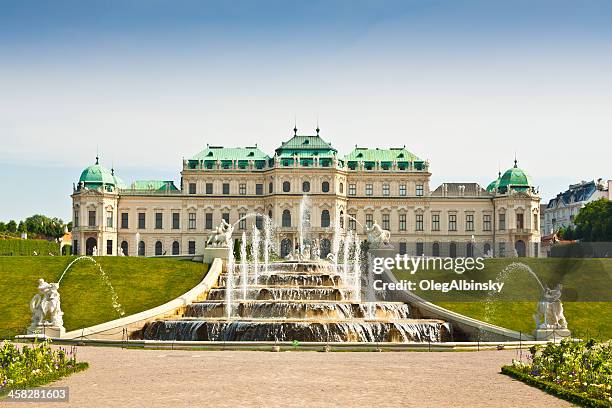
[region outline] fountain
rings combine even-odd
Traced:
[[[41,279],[38,280],[38,293],[34,295],[30,303],[30,309],[32,313],[31,323],[27,330],[28,334],[43,333],[51,337],[61,337],[65,332],[63,325],[63,314],[61,307],[59,288],[61,282],[66,274],[76,262],[85,261],[93,262],[98,268],[100,278],[110,291],[112,306],[120,317],[125,314],[122,306],[118,301],[118,296],[108,276],[98,262],[92,256],[80,256],[69,263],[60,276],[56,283],[48,283]]]
[[[552,289],[543,284],[535,272],[526,264],[519,262],[512,262],[505,267],[496,278],[497,283],[505,282],[511,274],[518,272],[526,272],[536,281],[540,289],[540,298],[537,304],[536,312],[533,316],[536,328],[533,336],[538,340],[544,340],[568,337],[572,334],[567,328],[567,322],[564,315],[561,299],[562,284],[558,284]],[[489,322],[494,312],[495,296],[499,295],[497,291],[491,291],[487,296],[485,304],[485,320]]]
[[[250,234],[242,233],[241,260],[237,267],[233,255],[232,226],[225,231],[226,235],[221,245],[227,245],[227,258],[225,271],[220,276],[216,287],[210,290],[206,299],[187,306],[182,317],[154,321],[145,325],[141,331],[142,339],[190,341],[292,341],[341,342],[438,342],[450,339],[450,327],[446,322],[436,319],[412,319],[409,306],[401,302],[362,302],[362,255],[359,236],[351,232],[344,234],[336,221],[334,229],[332,251],[327,259],[318,259],[315,245],[319,241],[310,235],[310,206],[308,197],[304,195],[300,207],[298,249],[282,261],[271,262],[273,224],[267,218],[263,233],[263,245],[260,251],[260,233],[255,227]],[[251,244],[251,259],[247,260],[247,243]],[[259,267],[259,258],[263,258],[263,268]]]

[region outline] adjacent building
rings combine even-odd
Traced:
[[[529,176],[516,163],[485,188],[475,183],[445,183],[434,189],[430,188],[430,164],[403,147],[377,148],[356,147],[344,156],[320,136],[318,127],[315,135],[298,135],[297,130],[269,156],[256,146],[240,147],[208,146],[191,158],[183,161],[180,186],[171,181],[147,180],[126,184],[98,161],[84,170],[72,193],[73,215],[73,250],[78,254],[146,256],[155,255],[201,254],[209,235],[222,219],[235,225],[235,239],[254,228],[262,228],[268,216],[277,230],[276,248],[280,255],[288,254],[298,241],[300,204],[306,195],[309,202],[306,218],[313,241],[319,245],[322,258],[329,252],[335,226],[343,233],[350,229],[363,236],[363,227],[376,222],[391,233],[392,241],[400,253],[436,256],[538,256],[540,240],[540,199]]]
[[[574,218],[587,203],[603,198],[607,199],[611,199],[611,191],[612,180],[608,180],[607,184],[603,183],[601,178],[596,181],[582,181],[578,183],[570,185],[566,191],[560,193],[554,198],[549,201],[544,212],[544,219],[542,235],[549,235],[554,233],[561,228],[566,228],[570,226],[574,226]]]

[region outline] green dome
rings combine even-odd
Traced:
[[[96,164],[90,166],[83,170],[79,179],[79,183],[83,183],[87,187],[98,187],[102,185],[102,184],[116,186],[116,179],[112,172],[99,164],[97,157],[96,159]]]
[[[516,160],[515,161],[515,165],[511,168],[506,171],[501,178],[499,183],[498,188],[501,193],[506,193],[509,189],[519,191],[526,191],[533,186],[532,181],[529,175],[522,169],[518,168]]]
[[[497,179],[493,181],[487,186],[486,191],[489,192],[496,192],[496,191],[499,186],[501,179],[501,172],[499,172],[498,177]]]

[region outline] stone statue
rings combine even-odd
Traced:
[[[365,226],[364,230],[367,235],[369,243],[374,247],[388,246],[390,241],[390,232],[381,228],[375,220],[371,227]]]
[[[97,246],[94,245],[92,249],[92,256],[97,256],[98,254]]]
[[[210,234],[206,242],[206,246],[219,247],[228,247],[228,241],[231,240],[231,235],[233,231],[233,227],[223,219],[222,219],[219,225],[216,227],[214,233]]]
[[[562,303],[560,301],[562,285],[558,284],[556,288],[552,289],[545,287],[540,300],[538,304],[536,312],[533,317],[536,323],[536,329],[567,329],[567,322],[564,315]]]
[[[32,313],[32,317],[31,324],[27,331],[32,332],[44,326],[53,326],[59,328],[63,328],[63,314],[60,303],[59,283],[47,283],[42,279],[38,279],[38,293],[34,295],[30,303],[30,309]]]

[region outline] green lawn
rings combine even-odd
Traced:
[[[180,295],[195,286],[207,272],[208,266],[200,263],[158,258],[114,257],[96,257],[116,291],[119,301],[127,316],[162,304]],[[65,268],[76,257],[0,257],[0,338],[23,334],[30,321],[29,301],[37,291],[36,286],[38,277],[50,281],[57,281]],[[110,289],[102,282],[97,265],[82,259],[74,264],[62,280],[60,290],[65,327],[70,330],[91,326],[120,317],[112,305]]]
[[[461,275],[446,271],[421,270],[412,275],[404,271],[395,271],[396,278],[417,281],[424,279],[445,282],[458,279],[473,280],[479,282],[491,280],[496,281],[501,271],[512,262],[519,262],[529,265],[543,283],[551,286],[559,282],[563,284],[563,305],[570,329],[578,336],[605,339],[612,338],[612,259],[573,259],[551,258],[545,259],[515,258],[513,259],[493,259],[485,261],[485,269],[481,271],[468,271]],[[505,284],[500,295],[483,292],[447,292],[415,290],[415,293],[427,300],[453,311],[500,326],[531,334],[536,326],[532,317],[539,297],[540,289],[535,279],[523,270],[516,270],[506,275]]]

